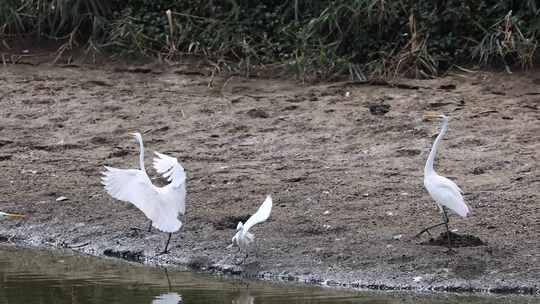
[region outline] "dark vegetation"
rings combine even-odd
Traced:
[[[402,75],[413,77],[429,77],[443,72],[455,65],[474,64],[527,68],[533,65],[538,57],[538,41],[540,37],[540,3],[535,0],[504,1],[500,0],[431,0],[415,1],[393,0],[322,0],[318,1],[296,0],[264,0],[260,1],[234,0],[222,1],[200,0],[1,0],[0,5],[0,40],[3,49],[9,49],[20,38],[51,40],[59,42],[58,58],[66,51],[77,47],[93,54],[101,52],[118,56],[138,56],[157,57],[167,60],[177,60],[183,56],[200,56],[210,61],[218,71],[236,70],[249,75],[251,67],[276,66],[291,68],[297,75],[328,79],[341,75],[348,75],[353,79],[364,79],[368,76],[386,78]],[[172,12],[169,19],[166,12],[169,8]]]

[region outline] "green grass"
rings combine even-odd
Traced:
[[[203,56],[215,64],[218,69],[236,70],[249,77],[253,67],[277,63],[288,66],[301,80],[334,79],[347,76],[354,81],[368,77],[390,78],[401,76],[424,78],[439,75],[455,64],[473,64],[528,68],[535,64],[539,54],[537,45],[540,37],[540,9],[534,0],[515,1],[489,0],[470,1],[452,0],[438,1],[336,0],[309,1],[305,0],[265,0],[257,1],[239,0],[217,1],[190,0],[1,0],[0,5],[0,41],[6,49],[19,38],[54,40],[63,42],[58,54],[80,46],[88,52],[100,52],[112,55],[158,57],[176,61],[186,55]],[[166,12],[169,8],[172,13],[168,18]]]

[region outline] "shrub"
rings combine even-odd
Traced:
[[[186,0],[1,0],[0,5],[0,39],[6,47],[14,38],[31,37],[35,39],[54,39],[72,43],[86,43],[96,50],[104,50],[113,54],[144,56],[164,56],[174,60],[186,54],[204,56],[217,64],[236,69],[279,62],[289,66],[300,76],[330,79],[338,75],[349,74],[351,78],[363,79],[368,75],[387,78],[402,75],[413,77],[429,77],[439,74],[455,64],[479,63],[483,65],[497,65],[531,67],[539,56],[537,46],[540,35],[540,9],[534,0],[513,1],[493,0],[468,1],[458,0],[389,1],[383,0],[262,0],[258,1],[238,0],[218,1]],[[166,10],[172,11],[167,17]]]

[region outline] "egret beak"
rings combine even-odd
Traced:
[[[25,217],[24,215],[18,214],[12,214],[8,213],[0,212],[0,219],[4,219],[2,218],[9,219],[20,219]]]
[[[423,120],[430,121],[428,120],[435,119],[439,119],[444,118],[444,115],[436,112],[428,111],[423,114]]]

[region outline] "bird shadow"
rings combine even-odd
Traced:
[[[458,234],[453,232],[449,232],[451,241],[452,247],[470,247],[483,246],[488,245],[477,237],[473,235],[465,234]],[[430,239],[420,243],[420,245],[437,246],[441,246],[448,247],[448,236],[447,231],[440,233],[440,235],[434,238],[432,236]]]

